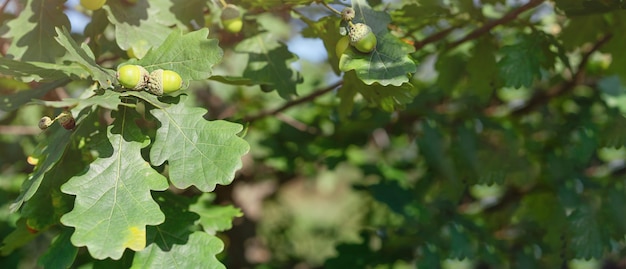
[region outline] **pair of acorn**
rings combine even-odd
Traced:
[[[352,21],[355,16],[355,11],[352,7],[348,7],[341,11],[341,18],[348,23],[348,35],[340,39],[336,45],[336,52],[338,57],[340,57],[348,46],[348,44],[352,46],[362,53],[369,53],[373,51],[376,47],[377,41],[376,37],[371,28],[367,25],[363,23],[353,23]]]
[[[38,123],[38,127],[42,130],[44,130],[51,126],[55,121],[58,121],[60,125],[64,128],[68,130],[73,130],[76,124],[76,122],[74,118],[71,113],[72,112],[67,111],[63,111],[63,112],[53,119],[47,116],[42,117]]]
[[[158,96],[179,90],[182,86],[182,79],[178,73],[170,70],[157,69],[150,73],[143,67],[138,65],[124,65],[119,67],[116,74],[118,81],[124,88],[136,91],[140,91],[145,90]]]

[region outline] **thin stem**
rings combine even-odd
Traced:
[[[488,32],[492,29],[499,25],[505,24],[516,19],[520,14],[537,6],[546,1],[544,0],[532,0],[527,3],[511,11],[502,17],[496,20],[491,21],[486,23],[481,27],[476,29],[468,34],[464,37],[448,45],[448,48],[453,48],[467,41],[475,39]]]
[[[224,0],[219,0],[222,6],[223,7],[225,7],[229,4]]]
[[[4,11],[8,5],[8,3],[12,0],[8,0],[4,2],[0,8],[0,12],[4,12]]]
[[[315,91],[312,93],[299,99],[292,100],[277,108],[272,110],[266,110],[261,112],[256,115],[245,117],[243,121],[251,122],[265,117],[270,116],[276,115],[294,106],[313,100],[318,97],[327,93],[342,85],[344,81],[339,81],[325,88]]]
[[[337,10],[329,5],[324,1],[319,1],[319,3],[320,3],[328,9],[334,13],[340,16],[341,16],[341,12]]]
[[[537,6],[546,1],[544,0],[530,0],[529,2],[511,11],[500,18],[486,23],[482,26],[476,29],[468,34],[464,37],[458,40],[451,43],[446,47],[453,48],[467,41],[475,39],[488,32],[492,29],[499,25],[505,24],[517,18],[520,14]],[[451,27],[440,31],[430,36],[419,42],[416,42],[414,46],[416,50],[418,50],[429,44],[441,40],[449,35],[456,27]]]

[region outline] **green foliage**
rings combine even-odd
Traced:
[[[182,189],[193,185],[203,191],[212,191],[216,184],[227,185],[233,180],[235,171],[241,168],[241,156],[249,150],[248,145],[244,140],[236,136],[242,129],[241,125],[223,121],[214,121],[210,122],[198,121],[205,112],[202,108],[189,108],[184,105],[184,99],[180,99],[179,104],[165,108],[153,110],[153,115],[162,125],[157,129],[155,140],[150,151],[150,160],[154,165],[159,166],[167,160],[170,165],[170,180],[173,185]]]
[[[242,77],[249,80],[248,84],[260,85],[262,90],[266,91],[277,90],[280,96],[287,99],[296,94],[296,84],[301,82],[300,75],[289,67],[290,63],[298,58],[289,51],[285,45],[278,42],[273,34],[269,32],[264,32],[241,41],[234,49],[237,53],[244,53],[248,55],[248,64],[243,72]]]
[[[13,59],[18,59],[24,61],[34,61],[54,63],[65,54],[66,50],[63,45],[54,41],[53,37],[56,36],[56,28],[69,27],[70,23],[69,19],[63,12],[63,5],[65,1],[59,0],[50,1],[43,5],[41,1],[35,0],[22,1],[25,6],[24,11],[14,19],[6,23],[7,30],[2,37],[12,38],[14,45],[10,47],[6,54]]]
[[[342,1],[292,0],[288,1],[110,0],[100,9],[92,11],[57,0],[9,1],[0,7],[0,189],[0,268],[301,268],[577,268],[581,263],[611,265],[624,263],[626,252],[626,179],[624,172],[626,157],[626,74],[625,1],[559,0],[506,1],[502,0]],[[116,80],[116,68],[130,64],[177,72],[183,80],[182,90],[160,96],[144,91],[129,91]],[[365,23],[378,40],[372,53],[363,53],[350,46],[336,51],[337,43],[348,34],[349,23],[338,14],[349,5],[356,13],[351,23]],[[227,31],[220,19],[225,4],[234,5],[241,11],[242,31]],[[90,19],[84,30],[70,28],[71,11]],[[50,118],[51,126],[39,122],[43,116]]]

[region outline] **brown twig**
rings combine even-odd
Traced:
[[[2,5],[0,8],[0,12],[2,12],[3,13],[6,8],[11,0],[6,0]]]
[[[431,43],[433,43],[442,39],[446,37],[454,30],[458,28],[459,27],[452,27],[445,29],[427,37],[421,41],[415,43],[414,46],[416,51]]]
[[[530,0],[529,2],[511,11],[502,17],[498,19],[488,22],[468,34],[464,37],[456,41],[449,44],[447,48],[453,48],[467,41],[475,39],[488,32],[492,29],[499,25],[505,24],[516,19],[520,14],[533,8],[545,2],[545,0]]]
[[[291,107],[313,100],[318,97],[327,93],[342,85],[342,81],[333,84],[323,89],[317,90],[310,94],[299,99],[294,99],[275,109],[263,111],[255,115],[250,116],[243,119],[245,121],[250,122],[269,116],[277,115],[279,113]]]
[[[576,72],[573,74],[572,78],[564,83],[555,86],[545,91],[542,91],[536,94],[521,108],[513,111],[512,115],[523,115],[533,110],[537,106],[547,102],[553,98],[559,96],[568,92],[575,87],[583,82],[585,74],[585,68],[592,54],[598,50],[612,38],[614,34],[608,33],[601,38],[590,48],[582,55],[581,62],[578,64]]]
[[[505,24],[511,21],[516,19],[520,14],[533,8],[545,2],[545,0],[530,0],[529,2],[511,11],[502,17],[500,18],[486,23],[482,26],[469,33],[462,38],[447,45],[447,48],[453,48],[467,41],[475,39],[488,32],[495,27],[499,25]],[[418,50],[431,43],[436,42],[448,36],[456,27],[452,27],[443,30],[432,35],[419,42],[416,42],[414,46],[416,50]]]

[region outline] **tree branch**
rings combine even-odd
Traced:
[[[468,34],[464,37],[460,39],[449,44],[446,48],[453,48],[467,41],[475,39],[488,32],[492,29],[499,25],[504,24],[516,19],[520,14],[533,8],[545,2],[545,0],[530,0],[529,2],[511,11],[502,17],[498,19],[488,22]],[[416,50],[418,50],[429,44],[440,40],[444,38],[457,27],[452,27],[443,30],[430,36],[419,42],[416,42],[414,46]]]
[[[446,37],[454,30],[458,28],[459,27],[452,27],[445,29],[427,37],[421,41],[415,43],[414,46],[416,51],[431,43],[433,43],[442,39]]]
[[[265,117],[270,116],[276,115],[283,111],[288,109],[293,106],[294,106],[313,100],[318,97],[327,93],[342,85],[344,81],[339,81],[325,88],[315,91],[310,94],[299,99],[294,99],[275,109],[270,110],[266,110],[254,115],[248,117],[244,117],[243,121],[251,122]]]
[[[475,39],[488,32],[495,27],[502,24],[505,24],[517,18],[520,14],[537,6],[546,1],[544,0],[530,0],[529,2],[511,11],[499,19],[488,22],[481,27],[476,29],[468,34],[464,37],[448,45],[448,48],[452,48],[457,46],[465,42],[470,40]]]

